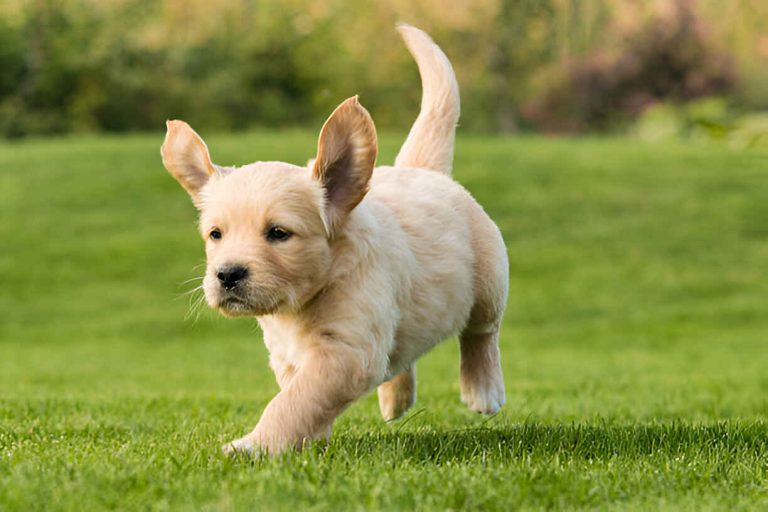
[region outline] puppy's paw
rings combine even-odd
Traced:
[[[389,422],[400,418],[415,403],[416,395],[416,384],[415,367],[411,367],[380,385],[377,390],[379,404],[381,413],[385,421]]]
[[[406,411],[412,407],[415,401],[414,393],[410,390],[398,389],[400,390],[386,389],[382,386],[379,387],[379,403],[382,416],[385,421],[390,422],[399,419]]]
[[[222,446],[223,453],[228,456],[237,456],[242,454],[246,455],[259,457],[263,454],[263,450],[261,448],[253,439],[250,439],[246,436],[232,441]]]
[[[500,382],[496,384],[482,388],[473,387],[469,389],[462,389],[461,400],[473,411],[487,415],[492,415],[498,412],[506,402],[504,387]]]

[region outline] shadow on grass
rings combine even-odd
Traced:
[[[742,458],[768,458],[768,425],[762,422],[740,423],[734,421],[714,424],[688,424],[684,423],[633,425],[628,426],[604,424],[552,424],[528,423],[513,426],[446,431],[384,432],[359,435],[346,435],[342,433],[332,441],[330,449],[356,457],[392,457],[404,460],[437,464],[449,462],[488,459],[495,461],[516,460],[530,455],[538,457],[561,456],[571,459],[602,460],[613,458],[633,458],[660,455],[665,457]]]

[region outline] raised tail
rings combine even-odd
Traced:
[[[459,90],[455,75],[447,57],[425,32],[405,24],[398,24],[397,28],[418,65],[423,90],[420,113],[413,126],[395,161],[397,167],[413,167],[429,169],[451,175],[456,126],[460,113]]]

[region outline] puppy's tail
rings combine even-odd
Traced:
[[[423,92],[420,113],[413,126],[395,161],[397,167],[413,167],[430,169],[451,175],[455,135],[455,129],[460,113],[459,89],[454,72],[447,57],[425,32],[406,24],[398,24],[397,28],[417,63],[422,82]]]

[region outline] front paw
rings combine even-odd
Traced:
[[[319,430],[314,436],[304,438],[296,442],[282,441],[272,438],[265,439],[254,433],[251,433],[241,438],[232,441],[222,446],[222,450],[225,455],[234,456],[243,454],[258,458],[277,455],[294,450],[300,451],[309,444],[317,442],[325,444],[329,441],[332,431],[332,427],[328,426]]]
[[[253,456],[259,456],[266,451],[258,444],[256,440],[250,436],[244,436],[244,437],[234,440],[222,446],[222,450],[225,455],[231,456],[235,456],[242,454]]]

